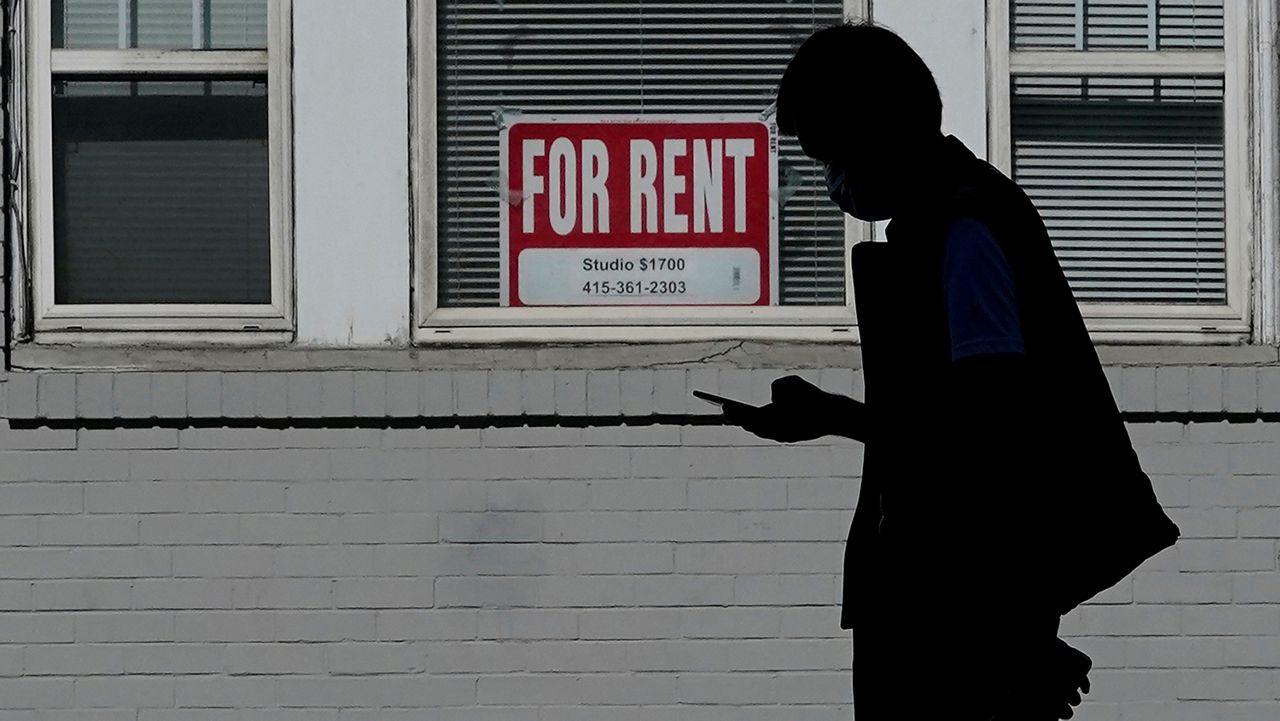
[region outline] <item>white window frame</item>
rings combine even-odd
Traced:
[[[1221,307],[1165,304],[1079,303],[1081,312],[1096,342],[1248,343],[1274,337],[1275,312],[1254,312],[1274,304],[1275,284],[1253,282],[1253,271],[1275,263],[1274,232],[1259,232],[1275,228],[1274,221],[1264,221],[1270,202],[1260,197],[1274,195],[1275,171],[1263,172],[1267,161],[1257,150],[1274,157],[1274,108],[1261,113],[1259,87],[1268,88],[1275,80],[1274,45],[1271,56],[1259,55],[1261,28],[1274,28],[1274,11],[1265,7],[1276,0],[1224,0],[1224,50],[1172,50],[1140,51],[1012,50],[1010,37],[1012,0],[987,0],[988,132],[991,163],[1012,178],[1011,77],[1015,74],[1077,74],[1092,75],[1147,74],[1211,75],[1224,77],[1224,141],[1225,163],[1227,304]],[[1273,330],[1267,331],[1257,322],[1264,316]],[[1273,189],[1264,195],[1256,192],[1259,187]],[[1270,178],[1272,185],[1259,186]]]
[[[27,0],[25,21],[29,30],[26,36],[28,152],[25,170],[28,191],[26,245],[30,268],[15,268],[15,273],[30,273],[34,339],[38,342],[73,342],[99,340],[126,342],[149,340],[256,342],[290,339],[294,327],[292,209],[292,91],[291,84],[292,0],[268,0],[267,50],[60,49],[51,48],[51,3],[46,0]],[[269,219],[271,278],[271,303],[259,304],[56,304],[53,291],[52,90],[54,75],[66,73],[81,75],[136,74],[159,78],[210,75],[268,75]]]
[[[871,225],[845,215],[845,305],[824,307],[776,306],[765,308],[725,308],[709,313],[706,309],[670,307],[652,308],[587,307],[565,308],[448,308],[439,306],[437,289],[439,228],[435,219],[438,202],[438,70],[437,0],[412,0],[411,45],[413,76],[411,80],[411,181],[413,270],[412,313],[413,342],[426,344],[466,342],[650,342],[708,340],[786,340],[851,342],[857,339],[848,249],[855,243],[874,237]],[[844,0],[844,16],[855,20],[870,16],[870,0]]]

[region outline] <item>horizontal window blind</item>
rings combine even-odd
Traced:
[[[439,0],[439,259],[438,296],[441,306],[482,307],[499,304],[498,131],[494,113],[502,108],[530,113],[648,114],[758,112],[772,104],[782,72],[796,49],[815,29],[842,21],[840,0],[691,0],[679,3],[644,0],[548,0],[543,2],[488,0]],[[845,304],[843,214],[828,199],[820,166],[804,155],[792,137],[780,141],[781,261],[781,303],[793,305]]]
[[[1226,303],[1225,172],[1223,129],[1223,77],[1094,77],[1037,75],[1012,78],[1012,127],[1014,176],[1042,212],[1060,261],[1078,299],[1083,302],[1122,302],[1216,304]]]
[[[1222,49],[1224,42],[1224,0],[1012,0],[1012,43],[1015,50],[1055,49],[1078,50],[1141,50]]]
[[[261,49],[267,46],[267,0],[52,0],[52,43],[54,48],[116,48]]]
[[[271,299],[270,279],[268,119],[265,77],[254,80],[109,82],[85,80],[57,80],[53,102],[54,288],[56,303],[89,304],[116,303],[268,303]]]

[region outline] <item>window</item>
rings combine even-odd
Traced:
[[[865,14],[865,3],[846,0],[760,0],[496,2],[492,0],[418,0],[415,146],[416,272],[415,314],[420,337],[571,338],[751,337],[753,333],[813,338],[846,337],[853,324],[848,287],[847,247],[867,229],[846,216],[828,200],[821,168],[803,154],[793,138],[780,138],[778,154],[779,278],[777,299],[771,306],[504,307],[500,228],[499,120],[504,114],[555,115],[674,116],[761,113],[771,107],[781,75],[797,46],[817,28]]]
[[[55,0],[27,3],[30,152],[28,171],[35,331],[285,331],[292,325],[289,297],[289,224],[288,0]]]
[[[1251,332],[1253,232],[1250,77],[1251,1],[1215,0],[993,0],[989,5],[989,39],[992,97],[989,126],[992,161],[1025,189],[1042,213],[1065,273],[1096,337],[1124,340],[1162,336],[1199,340],[1241,340]]]

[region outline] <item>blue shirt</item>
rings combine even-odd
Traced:
[[[1025,353],[1011,271],[997,241],[985,225],[974,218],[960,218],[952,223],[947,234],[944,261],[944,288],[950,331],[952,360],[983,353]]]

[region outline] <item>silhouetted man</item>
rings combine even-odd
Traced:
[[[886,243],[860,243],[850,250],[865,383],[865,403],[819,390],[794,375],[774,382],[773,402],[754,412],[726,408],[726,419],[764,437],[790,442],[836,434],[865,441],[863,475],[846,549],[841,627],[853,630],[853,689],[857,721],[958,719],[1028,721],[1070,717],[1088,683],[1089,659],[1057,638],[1059,616],[1118,581],[1179,536],[1142,472],[1094,348],[1039,214],[1019,187],[951,136],[942,135],[939,91],[925,62],[893,32],[871,25],[846,24],[818,31],[799,48],[782,78],[776,102],[779,132],[797,138],[806,154],[825,165],[830,198],[849,214],[864,220],[889,220]]]

